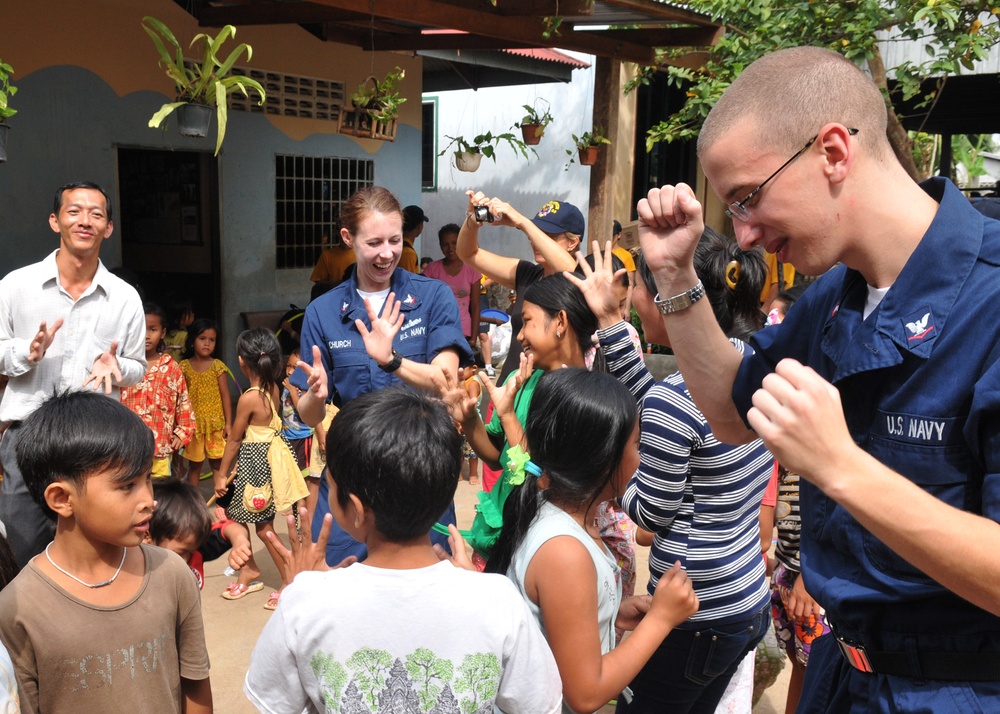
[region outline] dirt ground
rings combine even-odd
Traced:
[[[223,714],[252,714],[255,710],[243,696],[242,687],[251,652],[259,634],[270,615],[263,607],[269,593],[281,584],[274,565],[254,533],[252,538],[256,560],[261,569],[265,589],[236,601],[227,601],[220,596],[227,584],[234,579],[224,575],[225,557],[205,564],[205,585],[202,594],[202,605],[208,648],[212,664],[211,676],[216,712]],[[766,692],[763,698],[753,710],[754,714],[776,714],[783,712],[790,668],[785,667],[775,685]],[[478,487],[471,487],[467,481],[461,481],[455,495],[460,527],[468,527],[471,523]],[[647,549],[639,548],[637,593],[644,591],[648,578]],[[202,490],[209,496],[211,480],[202,482]],[[275,525],[280,534],[286,533],[282,522]],[[611,714],[613,707],[604,707],[600,714]]]

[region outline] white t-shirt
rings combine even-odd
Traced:
[[[372,292],[363,291],[359,289],[357,291],[358,295],[363,299],[367,298],[372,309],[376,315],[380,315],[383,307],[391,290],[388,288],[384,290]]]
[[[298,714],[303,712],[408,711],[490,712],[494,705],[504,712],[560,712],[561,684],[554,660],[545,640],[519,593],[504,576],[464,571],[444,562],[422,569],[392,570],[359,564],[326,572],[303,572],[282,594],[279,606],[265,627],[253,651],[243,692],[260,712]]]

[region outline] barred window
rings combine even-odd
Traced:
[[[276,265],[277,269],[308,268],[313,267],[324,248],[339,243],[339,218],[341,205],[357,190],[374,184],[374,161],[332,157],[313,157],[286,155],[276,155],[275,187],[276,221]]]

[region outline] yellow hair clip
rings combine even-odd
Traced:
[[[730,290],[735,290],[740,275],[741,265],[735,260],[731,260],[727,265],[725,270],[726,284]]]

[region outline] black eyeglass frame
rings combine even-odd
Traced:
[[[818,137],[818,133],[807,141],[805,145],[794,154],[775,171],[742,199],[743,200],[731,202],[725,210],[725,214],[731,219],[745,222],[750,220],[751,214],[746,205],[773,179],[795,160],[811,147]],[[854,136],[860,131],[855,128],[848,128],[849,135]]]

